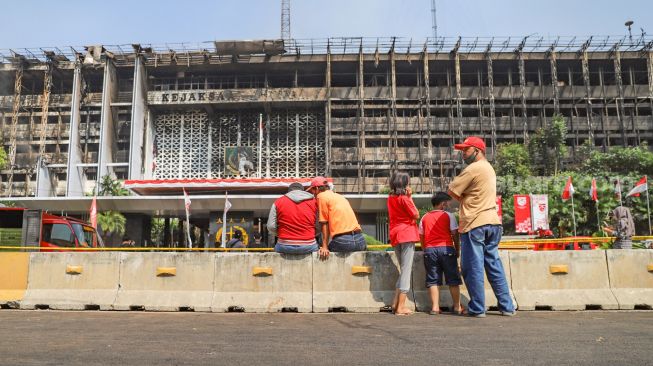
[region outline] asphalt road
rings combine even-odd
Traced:
[[[238,314],[71,311],[34,311],[0,310],[0,365],[189,365],[193,364],[228,365],[361,365],[366,364],[427,365],[649,365],[653,364],[653,311],[521,312],[512,318],[489,314],[484,320],[450,315],[431,316],[424,314],[400,317],[389,314]]]

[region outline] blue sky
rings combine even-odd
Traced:
[[[90,0],[24,0],[2,2],[3,19],[0,23],[0,49],[97,44],[109,44],[198,42],[220,39],[260,39],[278,38],[280,33],[280,0],[161,0],[157,1],[123,0],[102,1]],[[540,36],[569,35],[626,35],[625,20],[634,20],[633,35],[639,36],[641,27],[653,36],[653,0],[596,0],[592,1],[564,0],[531,1],[526,0],[438,0],[438,26],[440,36],[522,36],[535,33]],[[431,34],[430,0],[291,0],[291,30],[293,38],[316,38],[348,36],[398,36],[422,40]]]

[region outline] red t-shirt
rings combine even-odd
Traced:
[[[454,215],[448,212],[441,210],[433,210],[422,217],[419,226],[419,233],[424,236],[424,240],[423,249],[431,247],[438,247],[453,246],[452,231],[459,229]]]
[[[404,195],[390,195],[387,201],[389,225],[390,242],[392,246],[402,243],[419,243],[419,234],[415,218],[419,213],[410,196]]]

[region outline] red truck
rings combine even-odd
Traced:
[[[46,212],[18,207],[0,207],[0,242],[0,246],[40,247],[42,251],[52,251],[67,248],[95,248],[104,246],[100,237],[92,226],[86,222],[75,218],[52,215]]]

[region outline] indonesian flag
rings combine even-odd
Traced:
[[[189,196],[185,190],[185,188],[183,188],[184,199],[184,203],[186,212],[187,217],[188,216],[190,211],[191,201],[189,197]]]
[[[639,197],[641,193],[646,192],[648,189],[647,180],[647,176],[645,176],[639,180],[627,195],[627,197],[633,196],[635,197]]]
[[[598,202],[598,197],[597,193],[596,180],[594,177],[591,182],[591,185],[589,193],[590,197],[591,200],[597,202]]]
[[[97,206],[96,197],[94,196],[92,200],[92,202],[90,210],[90,222],[92,227],[96,229],[97,229]]]
[[[561,197],[562,197],[563,201],[568,201],[571,197],[575,192],[575,190],[572,183],[572,179],[573,178],[569,177],[566,183]]]

